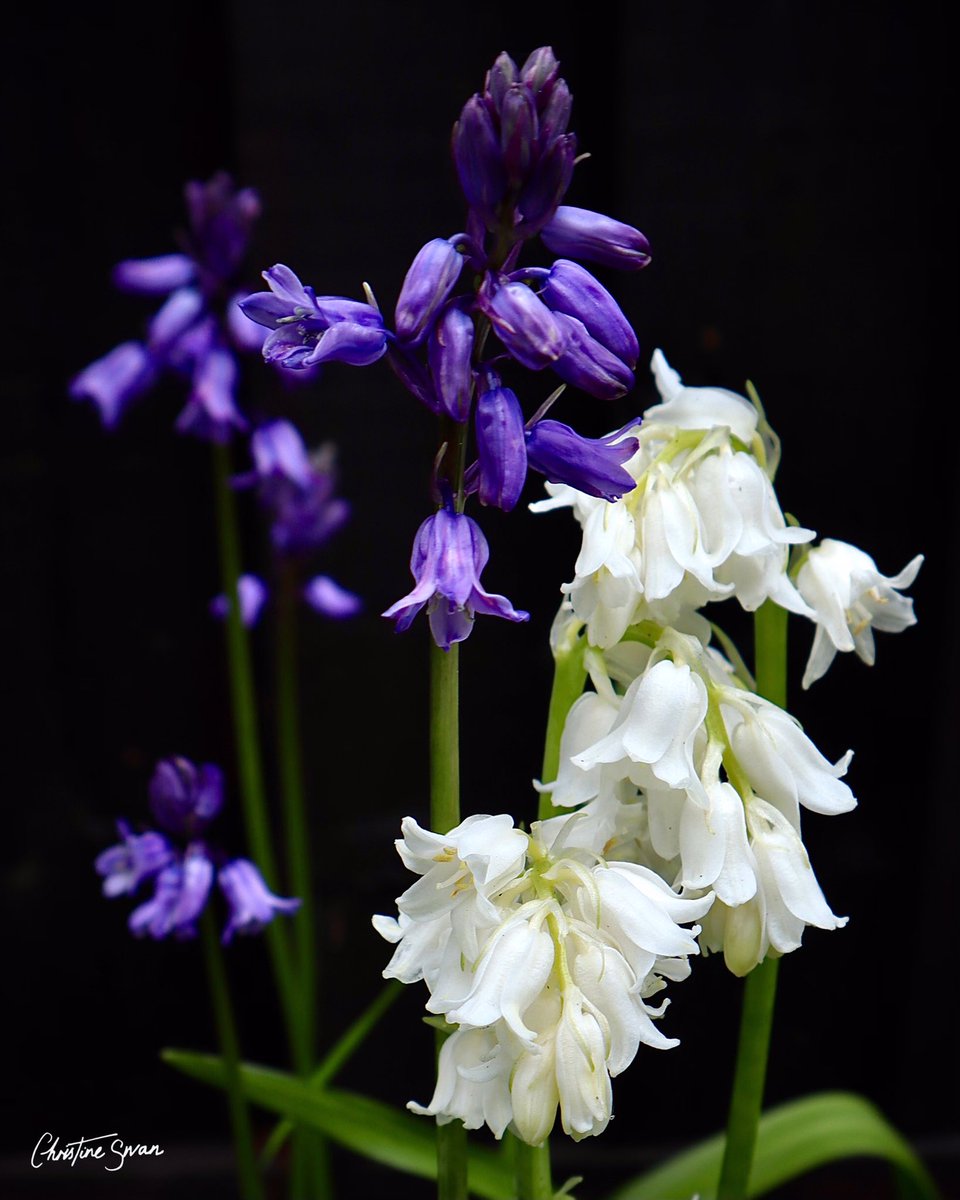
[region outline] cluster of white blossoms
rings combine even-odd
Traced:
[[[398,899],[399,919],[374,917],[375,928],[397,948],[384,975],[428,985],[428,1009],[455,1028],[441,1050],[437,1088],[430,1104],[413,1110],[501,1134],[509,1126],[531,1145],[547,1137],[559,1106],[564,1130],[576,1139],[603,1131],[611,1116],[610,1079],[630,1064],[640,1044],[673,1046],[651,1022],[664,1011],[647,1003],[666,981],[686,978],[691,953],[720,951],[733,974],[744,976],[765,959],[797,950],[807,925],[831,930],[847,924],[826,903],[801,837],[801,809],[829,816],[850,811],[857,803],[844,778],[852,752],[831,763],[790,714],[761,696],[731,642],[717,630],[728,656],[710,644],[715,628],[698,609],[732,597],[748,612],[769,601],[816,623],[803,686],[821,678],[839,650],[874,662],[873,628],[894,633],[914,623],[912,602],[897,590],[911,584],[923,560],[919,555],[896,576],[884,577],[866,553],[840,541],[822,540],[784,516],[772,484],[780,449],[758,403],[719,388],[686,388],[658,350],[651,365],[662,400],[621,436],[638,438],[638,452],[624,464],[637,486],[614,502],[548,483],[550,498],[530,507],[540,511],[569,506],[582,527],[583,543],[550,637],[557,664],[582,663],[593,687],[571,705],[563,727],[556,778],[535,784],[562,812],[522,832],[508,816],[473,816],[448,833],[428,833],[407,817],[398,848],[405,865],[421,877]]]
[[[647,1003],[666,983],[689,975],[688,955],[697,953],[698,926],[683,928],[709,911],[713,893],[684,898],[646,865],[606,861],[573,838],[583,818],[567,813],[525,834],[508,815],[473,815],[445,835],[423,830],[412,817],[404,819],[397,847],[404,864],[420,878],[398,899],[399,919],[374,917],[375,929],[398,947],[383,975],[409,983],[423,979],[430,993],[426,1009],[458,1027],[443,1043],[435,1093],[427,1108],[411,1102],[410,1108],[445,1123],[459,1118],[469,1130],[487,1124],[499,1139],[509,1125],[528,1144],[540,1144],[551,1131],[559,1104],[563,1130],[576,1139],[600,1133],[611,1119],[611,1080],[631,1063],[641,1042],[660,1049],[676,1045],[652,1024],[667,1006]]]

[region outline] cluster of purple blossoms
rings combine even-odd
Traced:
[[[223,805],[223,779],[221,770],[213,764],[196,765],[178,756],[159,761],[149,785],[150,811],[162,831],[135,833],[125,821],[117,822],[122,841],[99,855],[94,866],[103,879],[103,894],[109,897],[135,893],[142,883],[153,882],[155,894],[131,913],[128,924],[135,936],[190,938],[196,935],[196,922],[208,902],[215,879],[228,905],[228,917],[221,940],[227,944],[235,934],[257,933],[279,913],[293,914],[300,907],[300,899],[280,899],[271,893],[255,864],[243,858],[229,859],[201,837]]]
[[[123,292],[166,299],[149,323],[145,340],[123,342],[79,373],[70,384],[70,397],[94,402],[105,428],[114,429],[130,404],[153,387],[165,371],[190,381],[189,399],[176,421],[177,431],[220,443],[227,442],[235,430],[245,430],[248,424],[236,406],[237,351],[259,351],[264,336],[244,318],[238,305],[249,292],[237,283],[254,224],[260,213],[260,198],[252,188],[235,189],[230,176],[220,172],[205,183],[191,181],[184,187],[189,229],[180,236],[181,252],[120,262],[113,271],[113,284]]]
[[[566,384],[604,401],[619,398],[632,387],[639,348],[635,334],[611,293],[574,258],[622,269],[639,269],[649,262],[649,244],[638,230],[598,213],[563,205],[576,162],[576,137],[567,131],[572,99],[551,48],[542,46],[520,66],[503,52],[487,74],[484,90],[467,101],[452,134],[453,159],[468,208],[465,232],[429,241],[416,255],[400,289],[393,330],[388,330],[369,290],[366,302],[318,295],[281,264],[263,273],[271,291],[252,295],[240,305],[248,317],[272,330],[262,347],[266,360],[295,370],[331,359],[364,366],[384,356],[408,390],[441,419],[443,444],[435,468],[434,490],[439,510],[420,527],[411,559],[415,589],[386,612],[403,630],[426,605],[435,641],[444,648],[469,636],[475,612],[520,621],[528,616],[482,588],[478,576],[490,553],[482,532],[462,510],[468,495],[509,512],[518,503],[529,466],[550,480],[611,501],[636,486],[623,465],[639,448],[626,429],[602,439],[589,439],[544,415]],[[549,368],[563,383],[527,420],[515,391],[500,380],[503,365],[513,362],[535,373]],[[536,235],[557,258],[549,267],[518,267],[523,244]],[[472,420],[476,459],[464,473],[462,452]],[[466,265],[469,288],[457,290]]]
[[[301,564],[325,545],[350,517],[350,504],[335,494],[337,482],[333,446],[327,443],[310,454],[296,428],[287,420],[275,420],[258,428],[249,439],[254,469],[233,479],[235,488],[254,487],[270,521],[271,542],[277,557],[298,570]],[[327,618],[342,619],[356,615],[362,607],[360,599],[327,575],[314,575],[299,587],[303,600],[314,610]],[[255,623],[269,594],[266,583],[256,575],[243,574],[238,582],[241,618],[248,627]],[[226,617],[230,604],[226,595],[219,595],[210,605],[214,616]]]

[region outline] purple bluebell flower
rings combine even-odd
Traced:
[[[643,268],[650,262],[650,248],[646,237],[635,228],[602,214],[571,206],[559,206],[551,219],[541,230],[541,239],[553,253],[566,257],[582,258],[611,268],[633,270]]]
[[[611,501],[634,489],[636,481],[622,465],[638,451],[639,439],[625,435],[626,430],[639,424],[635,421],[622,430],[601,439],[583,438],[567,425],[551,420],[540,420],[526,432],[526,448],[529,465],[554,483],[566,484],[582,492]]]
[[[639,345],[636,335],[613,296],[585,268],[570,260],[558,259],[545,274],[540,296],[550,309],[578,319],[590,335],[630,368],[635,367],[639,354]]]
[[[434,393],[441,409],[455,421],[462,424],[468,420],[474,380],[472,362],[474,347],[474,322],[470,314],[459,307],[452,305],[445,310],[432,329],[428,346],[428,360]]]
[[[441,307],[449,296],[459,277],[464,259],[451,240],[436,238],[425,244],[415,257],[404,280],[396,306],[395,325],[397,338],[416,345],[428,332]]]
[[[221,868],[218,874],[219,885],[228,903],[229,911],[228,920],[222,936],[223,944],[229,943],[235,934],[252,934],[260,932],[278,913],[293,914],[299,909],[302,900],[279,898],[271,893],[257,867],[249,860],[238,858]]]
[[[302,489],[310,487],[313,469],[308,452],[298,431],[290,421],[276,420],[256,428],[250,439],[250,448],[254,463],[254,471],[234,479],[234,486],[247,486],[260,483],[267,490],[273,485],[291,485]]]
[[[128,922],[131,931],[136,937],[148,934],[157,941],[171,934],[180,939],[196,936],[196,923],[207,902],[214,877],[214,866],[202,843],[193,843],[187,847],[182,859],[167,866],[157,876],[154,897],[131,912]]]
[[[223,774],[219,767],[210,763],[197,765],[184,757],[172,757],[158,761],[148,787],[150,809],[158,824],[169,833],[192,838],[202,832],[221,810],[223,803]]]
[[[268,590],[265,583],[257,576],[251,573],[245,573],[240,575],[237,581],[241,620],[244,628],[252,628],[257,622],[268,597]],[[225,620],[230,612],[231,600],[224,592],[210,600],[209,608],[210,614],[218,619]]]
[[[633,387],[636,379],[629,367],[589,334],[584,324],[576,318],[557,312],[552,315],[566,337],[564,351],[550,366],[568,384],[577,387],[598,399],[613,400],[620,397]]]
[[[354,616],[362,610],[362,602],[358,596],[344,588],[328,576],[319,575],[312,578],[303,589],[303,598],[308,605],[323,616],[334,619],[342,619]]]
[[[78,374],[69,385],[72,399],[90,399],[97,405],[104,428],[113,429],[129,403],[151,388],[163,372],[171,371],[190,380],[192,386],[189,401],[177,420],[176,430],[208,440],[226,442],[235,430],[247,428],[235,402],[237,368],[234,352],[258,348],[258,338],[239,326],[237,311],[237,277],[260,206],[253,189],[235,189],[230,177],[221,172],[205,183],[189,182],[184,189],[190,224],[183,238],[186,252],[123,261],[114,268],[113,282],[120,290],[135,294],[167,298],[150,322],[145,343],[125,342]]]
[[[489,280],[489,286],[478,296],[478,303],[511,356],[530,370],[539,370],[555,362],[565,350],[568,336],[553,314],[529,286],[521,282],[508,282],[499,286]]]
[[[117,826],[122,842],[102,852],[95,861],[95,870],[104,877],[103,894],[108,897],[134,893],[141,883],[157,874],[173,860],[173,851],[165,836],[151,830],[141,834],[134,834],[126,822],[118,821]]]
[[[498,385],[489,388],[481,394],[477,402],[475,420],[478,459],[477,492],[481,504],[494,506],[509,512],[515,507],[523,488],[527,470],[527,459],[523,413],[515,393],[510,389]]]
[[[494,228],[497,221],[497,207],[507,191],[507,177],[501,149],[500,137],[489,108],[478,94],[467,101],[454,127],[452,137],[452,151],[460,184],[468,203],[488,229]]]
[[[381,315],[372,305],[338,296],[318,296],[286,266],[279,264],[262,273],[271,291],[256,293],[241,301],[241,308],[250,319],[273,330],[263,342],[264,360],[291,369],[301,369],[329,361],[340,361],[357,366],[370,365],[386,352],[387,338]]]
[[[437,645],[447,651],[453,643],[464,640],[471,632],[475,614],[497,616],[513,621],[526,621],[530,614],[515,609],[505,597],[488,593],[482,588],[479,577],[489,558],[489,548],[481,530],[470,517],[443,508],[424,521],[416,534],[410,566],[415,582],[415,588],[381,615],[395,619],[398,633],[406,630],[420,611],[426,606],[432,635]]]

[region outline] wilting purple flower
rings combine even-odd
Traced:
[[[271,290],[254,294],[241,301],[241,308],[250,319],[273,330],[262,344],[265,361],[292,369],[301,369],[329,361],[340,361],[357,366],[370,365],[386,352],[386,333],[380,313],[372,305],[338,296],[318,296],[286,266],[279,264],[262,273]]]
[[[473,387],[474,320],[470,315],[455,305],[450,305],[438,319],[431,332],[428,347],[428,358],[434,393],[442,409],[454,420],[462,424],[468,420]]]
[[[69,385],[72,399],[90,399],[97,405],[104,428],[113,429],[129,403],[151,388],[162,373],[169,370],[192,381],[189,401],[177,420],[176,430],[208,440],[226,442],[235,430],[247,427],[235,404],[236,370],[235,351],[256,347],[257,339],[239,327],[236,307],[238,296],[236,277],[248,244],[252,226],[260,211],[259,200],[253,189],[235,189],[229,177],[221,172],[205,183],[191,182],[184,188],[190,227],[184,236],[187,252],[122,261],[113,271],[113,282],[122,292],[167,298],[150,322],[145,343],[125,342],[78,374]]]
[[[267,587],[259,577],[250,573],[244,573],[237,579],[237,589],[239,596],[241,622],[245,628],[252,628],[258,620],[268,595]],[[209,608],[211,615],[219,619],[226,619],[230,611],[231,599],[223,592],[210,601]]]
[[[398,633],[406,630],[420,611],[427,605],[431,631],[436,644],[447,651],[454,642],[463,641],[471,632],[475,614],[497,616],[514,621],[526,621],[530,614],[514,609],[506,597],[487,593],[481,586],[479,576],[489,557],[489,547],[479,527],[469,517],[443,508],[425,520],[416,534],[410,566],[415,582],[414,589],[381,615],[395,619]]]
[[[585,268],[570,260],[558,259],[545,274],[540,296],[550,309],[578,319],[590,335],[631,369],[636,363],[640,351],[636,335],[613,296]]]
[[[228,903],[229,915],[221,940],[226,944],[230,942],[235,934],[252,934],[260,931],[271,922],[277,913],[293,914],[301,905],[301,899],[282,899],[271,893],[257,867],[249,860],[237,858],[220,869],[218,879],[219,885]]]
[[[155,875],[173,860],[173,852],[166,838],[157,832],[149,831],[142,834],[134,834],[126,822],[118,821],[117,827],[122,840],[120,844],[109,848],[101,853],[95,861],[95,870],[104,877],[103,894],[108,897],[134,893],[142,881]]]
[[[565,350],[552,365],[552,369],[567,383],[579,388],[598,399],[607,400],[617,399],[633,387],[635,381],[634,374],[626,364],[590,335],[582,321],[557,311],[553,317],[565,335]]]
[[[542,240],[553,253],[566,257],[583,258],[611,268],[631,270],[643,268],[650,262],[650,249],[648,241],[639,230],[602,214],[571,206],[559,206],[552,218],[541,231]]]
[[[214,867],[202,843],[195,843],[188,846],[181,861],[169,864],[158,874],[154,897],[131,912],[128,923],[131,932],[138,937],[147,934],[158,940],[172,934],[181,939],[196,936],[196,922],[207,902],[214,877]]]
[[[327,576],[319,575],[309,581],[303,589],[303,598],[309,606],[322,615],[334,619],[341,619],[354,616],[362,610],[362,602],[358,596],[344,588]]]
[[[414,259],[404,280],[396,306],[395,325],[397,335],[401,340],[415,344],[424,337],[456,283],[465,260],[451,240],[435,238],[424,245]]]
[[[223,774],[219,767],[210,763],[197,765],[184,757],[172,757],[158,761],[148,787],[148,792],[151,812],[161,827],[171,833],[188,837],[195,837],[217,816],[223,806]]]
[[[477,488],[479,501],[485,505],[493,505],[505,511],[512,511],[521,495],[527,471],[527,460],[523,414],[517,397],[511,389],[495,386],[483,392],[477,402],[475,420],[478,460]]]
[[[482,291],[478,299],[480,307],[490,320],[496,333],[512,357],[529,369],[538,370],[554,363],[565,350],[568,336],[549,309],[525,283],[511,281],[498,287],[491,282],[489,289]]]
[[[600,439],[583,438],[569,427],[556,421],[543,420],[534,424],[526,435],[527,458],[531,467],[545,476],[550,482],[566,484],[582,492],[611,501],[634,489],[637,481],[622,467],[637,451],[640,443],[636,437],[624,437],[624,430]]]

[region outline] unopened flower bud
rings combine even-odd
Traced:
[[[650,262],[649,243],[639,230],[602,214],[571,206],[560,206],[540,234],[550,250],[559,255],[586,259],[612,268],[632,270],[646,266]]]
[[[435,238],[424,245],[416,256],[405,277],[396,306],[396,332],[400,339],[415,344],[423,337],[455,285],[464,261],[457,249],[447,240]]]
[[[480,96],[475,94],[465,105],[454,127],[452,137],[452,151],[461,187],[470,206],[479,212],[487,226],[492,228],[496,221],[495,208],[506,192],[507,180],[501,152],[500,141],[491,116]]]
[[[554,314],[554,318],[566,336],[565,350],[552,365],[555,372],[570,385],[577,387],[598,399],[610,400],[617,399],[633,387],[635,381],[633,373],[620,359],[590,335],[582,321],[560,312]]]
[[[619,433],[600,439],[583,438],[567,425],[551,420],[539,421],[525,434],[528,464],[553,483],[566,484],[584,493],[611,501],[634,489],[636,481],[622,465],[637,452],[639,444],[637,437],[624,437]]]
[[[428,343],[428,359],[435,392],[441,408],[454,420],[462,424],[468,420],[473,378],[472,359],[474,340],[474,324],[471,316],[454,304],[447,308],[435,324]]]
[[[564,352],[568,338],[555,316],[527,285],[519,282],[511,282],[496,288],[492,295],[483,291],[478,300],[500,339],[514,358],[528,369],[539,370],[556,361]]]
[[[495,506],[505,511],[511,511],[518,501],[526,477],[527,461],[522,410],[514,392],[510,388],[496,387],[481,394],[477,403],[475,419],[479,465],[478,496],[482,504]]]
[[[223,777],[221,769],[212,763],[197,765],[182,757],[174,757],[158,761],[149,785],[150,809],[159,825],[170,833],[194,835],[206,827],[218,814],[223,804]]]
[[[585,268],[568,259],[559,259],[553,265],[540,294],[545,303],[552,309],[576,318],[582,322],[589,334],[625,364],[633,368],[639,355],[639,346],[635,333],[614,298]]]
[[[565,134],[555,140],[534,168],[528,181],[522,189],[518,202],[518,208],[523,218],[521,232],[528,237],[540,231],[552,218],[572,179],[576,149],[576,138],[574,134]]]
[[[535,102],[529,89],[517,83],[508,89],[503,100],[501,115],[501,146],[508,179],[515,184],[523,180],[531,165],[533,159],[538,131],[538,123]]]

